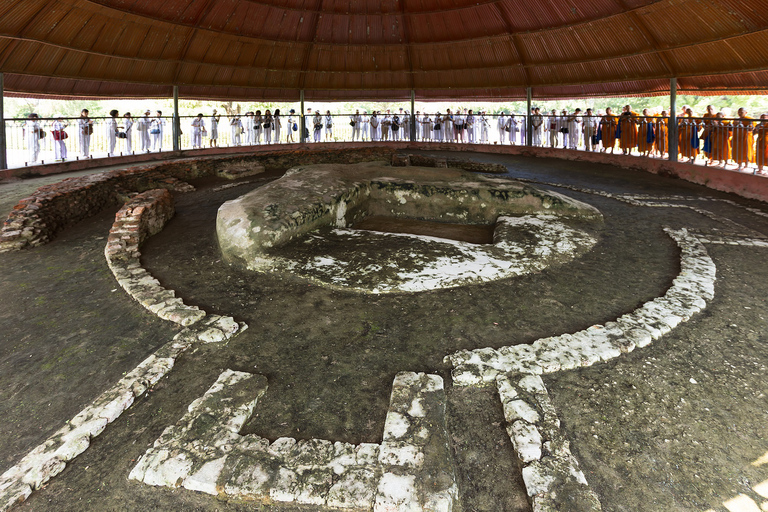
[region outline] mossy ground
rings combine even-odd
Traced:
[[[126,479],[136,460],[226,368],[265,374],[270,387],[244,430],[269,438],[287,436],[357,442],[379,442],[392,381],[397,371],[435,371],[451,382],[443,356],[459,349],[524,343],[611,320],[664,293],[679,270],[678,248],[661,227],[723,228],[721,223],[686,209],[636,207],[600,196],[557,190],[599,208],[606,220],[596,247],[577,261],[532,275],[488,284],[408,295],[373,296],[323,288],[298,278],[241,271],[223,264],[217,249],[214,220],[219,204],[267,181],[261,178],[250,185],[215,191],[223,182],[211,179],[197,182],[198,192],[177,196],[177,215],[160,234],[149,240],[143,250],[143,265],[188,303],[249,323],[249,329],[225,345],[208,345],[182,356],[172,372],[105,431],[66,470],[28,500],[19,510],[227,510],[316,510],[312,507],[228,502],[190,491],[153,488]],[[718,268],[717,296],[706,311],[652,345],[610,363],[545,378],[575,454],[606,511],[683,511],[716,508],[740,493],[759,499],[751,488],[768,477],[768,465],[754,466],[750,463],[768,451],[765,312],[767,292],[766,249],[707,246]],[[121,292],[105,267],[103,248],[113,212],[107,212],[59,235],[52,244],[21,253],[3,255],[0,380],[3,463],[8,466],[176,331],[153,317]],[[528,510],[515,461],[493,393],[449,388],[448,419],[463,510]],[[677,181],[598,165],[487,155],[482,158],[507,164],[511,177],[551,181],[612,192],[697,195],[726,198],[767,211],[768,207]],[[726,203],[695,203],[768,235],[768,220]]]

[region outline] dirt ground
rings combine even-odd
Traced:
[[[187,303],[246,322],[250,328],[224,345],[209,345],[182,356],[168,376],[110,426],[67,469],[18,508],[37,511],[126,510],[167,511],[318,510],[312,507],[225,501],[196,492],[149,487],[126,479],[136,460],[226,368],[265,374],[270,387],[243,431],[272,439],[283,436],[353,442],[380,442],[392,380],[398,371],[428,371],[443,375],[448,386],[448,422],[457,468],[462,511],[529,511],[517,461],[505,431],[501,407],[492,391],[450,387],[450,369],[442,357],[457,350],[525,343],[611,320],[664,293],[679,271],[679,248],[662,230],[664,226],[768,235],[768,219],[749,212],[738,205],[768,210],[768,205],[719,193],[681,181],[599,165],[495,155],[467,155],[507,165],[511,177],[609,192],[733,200],[739,205],[701,200],[685,202],[716,214],[714,219],[688,209],[635,206],[594,194],[551,188],[597,207],[605,217],[595,249],[571,263],[532,275],[480,285],[413,294],[371,295],[327,289],[291,276],[253,273],[229,267],[220,260],[214,222],[218,205],[280,176],[280,171],[245,179],[240,186],[218,189],[225,181],[207,179],[194,182],[197,192],[176,195],[177,213],[163,231],[148,241],[142,250],[144,267]],[[768,451],[766,315],[768,249],[706,245],[717,267],[716,297],[706,310],[655,343],[607,364],[546,376],[545,380],[574,453],[606,511],[724,511],[724,503],[743,494],[759,504],[765,501],[752,488],[768,478],[768,464],[751,464]],[[150,314],[118,288],[104,261],[103,250],[114,210],[65,230],[51,244],[19,253],[1,254],[0,367],[0,471],[10,466],[178,330]],[[5,210],[43,182],[28,180],[0,185],[0,204]]]

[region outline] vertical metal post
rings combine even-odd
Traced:
[[[300,136],[299,140],[303,143],[306,143],[305,136],[305,119],[304,96],[304,92],[303,88],[300,92]]]
[[[410,126],[409,130],[410,134],[410,140],[411,142],[415,141],[416,124],[415,111],[415,90],[411,88],[411,95]]]
[[[0,169],[7,169],[7,161],[6,138],[5,127],[4,104],[4,74],[0,71]]]
[[[181,130],[180,127],[180,121],[178,103],[178,86],[174,84],[173,89],[173,110],[174,108],[172,123],[173,149],[175,151],[180,151],[181,146],[180,141]]]
[[[674,162],[678,162],[678,129],[676,103],[677,89],[677,78],[670,78],[670,108],[668,124],[668,134],[669,138],[668,142],[669,160]]]
[[[526,145],[531,147],[532,143],[532,120],[531,116],[532,100],[532,89],[530,86],[526,88],[527,96],[526,126]]]

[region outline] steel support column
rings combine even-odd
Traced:
[[[303,88],[300,92],[300,111],[299,115],[300,119],[300,134],[299,139],[302,144],[306,142],[304,134],[305,134],[305,125],[306,127],[305,119],[304,96],[304,92]]]
[[[677,86],[677,78],[671,78],[670,83],[670,108],[668,124],[668,140],[669,160],[674,162],[678,161],[678,135],[677,112],[676,106]]]
[[[180,124],[179,109],[178,86],[174,84],[173,89],[173,113],[172,126],[173,148],[174,151],[180,151],[181,147],[180,140],[181,131]]]
[[[527,100],[526,123],[526,145],[531,147],[532,143],[532,120],[531,116],[532,100],[532,90],[531,86],[526,88],[527,96]]]
[[[4,74],[0,71],[0,169],[7,169],[7,161],[6,138],[5,127],[4,104]]]

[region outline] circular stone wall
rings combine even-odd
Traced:
[[[597,242],[592,232],[601,226],[602,216],[595,208],[562,195],[511,180],[474,174],[458,170],[411,167],[393,167],[376,162],[353,165],[316,165],[293,168],[282,178],[222,205],[217,215],[217,234],[224,261],[258,271],[289,272],[329,286],[375,293],[420,291],[488,281],[538,271],[548,266],[568,261],[589,250]],[[425,220],[444,223],[489,225],[493,227],[493,243],[479,244],[420,235],[362,230],[349,227],[370,216]]]

